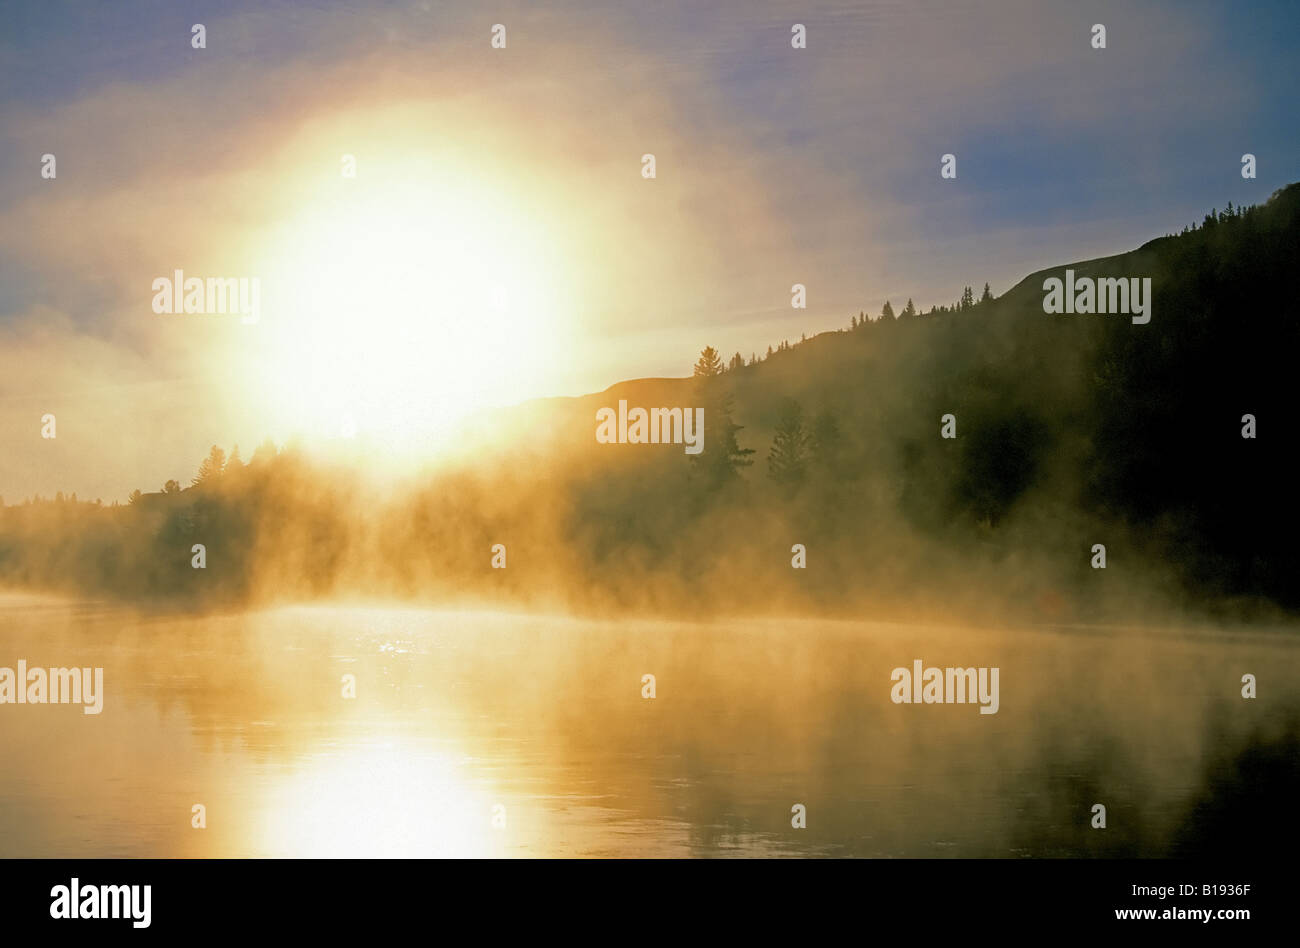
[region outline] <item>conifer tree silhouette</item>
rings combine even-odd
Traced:
[[[768,457],[768,476],[777,483],[788,488],[797,488],[803,481],[806,474],[808,435],[804,428],[801,406],[791,398],[783,404],[781,417],[777,424],[772,445]]]

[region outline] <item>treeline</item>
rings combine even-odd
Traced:
[[[900,319],[911,319],[922,315],[936,316],[967,312],[994,300],[989,284],[986,282],[981,296],[977,302],[971,285],[966,286],[960,298],[951,306],[932,306],[928,313],[918,310],[910,297],[901,312],[896,314],[890,300],[886,300],[879,315],[873,318],[861,311],[855,316],[851,316],[848,331],[856,331],[870,325],[889,325]],[[747,361],[738,350],[724,364],[718,352],[711,347],[706,347],[704,354],[717,369],[718,375],[736,371],[749,366],[755,365],[781,352],[785,352],[809,340],[805,332],[798,343],[791,344],[788,340],[783,340],[774,347],[769,345],[764,357],[753,352]]]
[[[726,392],[725,431],[741,420],[738,444],[759,460],[759,478],[737,463],[705,517],[677,518],[671,501],[640,505],[651,484],[603,489],[600,507],[585,509],[578,526],[606,554],[604,582],[615,583],[617,571],[646,565],[712,578],[699,586],[733,593],[732,601],[802,597],[820,602],[890,603],[899,595],[978,601],[977,587],[1044,617],[1133,620],[1145,611],[1259,617],[1300,608],[1300,588],[1291,580],[1300,566],[1300,516],[1288,452],[1297,432],[1290,386],[1300,335],[1290,277],[1300,244],[1300,186],[1292,185],[1261,206],[1211,213],[1201,225],[1117,257],[1071,264],[1080,275],[1151,276],[1158,316],[1145,328],[1106,316],[1051,317],[1042,313],[1043,278],[1064,268],[1033,275],[999,299],[969,290],[941,315],[978,311],[972,319],[895,318],[888,304],[878,320],[853,320],[849,331],[883,323],[899,331],[831,334],[776,348],[796,354],[741,372],[718,373],[716,352],[706,349],[694,372]],[[808,574],[788,571],[791,542],[803,542],[811,552]],[[1098,543],[1108,552],[1106,570],[1096,568]],[[739,565],[734,574],[713,568],[709,560]],[[950,415],[955,437],[943,438],[940,427]],[[666,468],[655,483],[673,483]]]
[[[1120,256],[1070,265],[1081,275],[1151,276],[1154,318],[1145,327],[1112,317],[1043,314],[1041,272],[996,298],[966,289],[959,301],[922,319],[913,305],[781,348],[788,355],[739,365],[706,347],[687,379],[626,381],[599,395],[534,403],[502,414],[501,429],[539,432],[397,493],[377,491],[354,472],[313,466],[299,451],[263,445],[247,464],[214,448],[187,489],[174,482],[118,508],[79,504],[36,504],[0,509],[0,582],[211,605],[358,594],[543,606],[583,611],[810,613],[986,620],[1139,622],[1187,615],[1268,619],[1300,608],[1297,504],[1290,450],[1296,434],[1290,382],[1300,338],[1290,278],[1300,243],[1300,187],[1291,186],[1260,207],[1211,215],[1214,220]],[[595,411],[624,397],[631,405],[704,407],[704,450],[688,456],[679,445],[599,445],[593,436]],[[1243,438],[1244,415],[1256,419],[1257,437]],[[206,548],[206,568],[192,566],[196,543]],[[504,548],[505,569],[492,568],[496,546]],[[1106,569],[1094,568],[1098,544],[1106,549]]]

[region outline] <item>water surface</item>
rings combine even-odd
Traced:
[[[0,856],[700,856],[810,854],[861,856],[1164,855],[1214,832],[1214,813],[1261,805],[1240,782],[1241,761],[1290,753],[1300,654],[1291,635],[1084,629],[988,630],[809,621],[681,623],[612,621],[355,606],[315,606],[199,618],[147,615],[102,605],[0,598],[0,666],[104,666],[106,697],[101,715],[85,716],[78,706],[0,706]],[[981,716],[976,705],[896,705],[890,701],[890,671],[920,658],[928,665],[999,666],[1000,711]],[[1260,698],[1242,700],[1240,679],[1258,675]],[[1107,805],[1107,830],[1091,829],[1091,806]],[[207,829],[191,828],[192,805],[206,806]],[[793,805],[807,807],[807,829],[791,827]],[[641,697],[645,674],[656,676],[656,698]],[[356,678],[356,699],[341,696],[347,674]]]

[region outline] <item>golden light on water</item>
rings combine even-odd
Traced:
[[[350,748],[346,754],[323,755],[286,779],[269,786],[260,829],[251,844],[271,854],[313,858],[356,857],[481,857],[498,855],[503,834],[492,829],[493,801],[464,777],[462,762],[401,739],[377,742],[366,748]]]

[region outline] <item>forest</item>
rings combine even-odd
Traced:
[[[1066,264],[1028,276],[1001,296],[967,289],[953,305],[850,314],[846,328],[728,358],[706,346],[686,378],[626,380],[597,395],[536,401],[499,412],[497,445],[391,489],[377,490],[362,470],[323,464],[295,445],[261,444],[248,460],[214,447],[193,478],[135,492],[125,504],[64,497],[11,499],[0,509],[0,585],[111,597],[188,610],[329,597],[382,597],[580,612],[821,614],[906,619],[1103,623],[1213,619],[1276,621],[1300,609],[1297,500],[1289,448],[1296,443],[1294,360],[1300,349],[1292,281],[1300,249],[1300,185],[1290,185],[1259,206],[1213,210],[1202,221],[1118,256]],[[1141,326],[1124,319],[1043,313],[1043,281],[1067,265],[1083,279],[1126,274],[1150,279],[1155,318]],[[688,456],[679,445],[604,444],[593,437],[599,410],[622,399],[633,405],[700,406],[706,415],[704,450]],[[494,543],[507,548],[504,569],[491,564]],[[205,549],[204,569],[192,566],[196,543]],[[791,565],[796,544],[806,550],[803,567]],[[1096,544],[1106,547],[1105,569],[1095,566]]]

